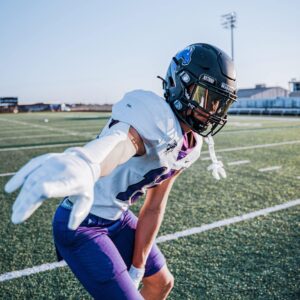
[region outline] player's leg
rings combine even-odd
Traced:
[[[70,211],[59,206],[53,221],[53,231],[55,243],[60,254],[65,260],[74,274],[92,296],[93,298],[105,300],[120,299],[143,299],[139,292],[135,288],[133,283],[127,271],[127,268],[117,249],[110,239],[107,235],[106,228],[93,227],[90,223],[84,224],[74,231],[68,229],[67,224]]]
[[[142,289],[140,291],[141,295],[147,300],[157,300],[157,299],[161,300],[166,299],[169,294],[171,291],[174,285],[174,278],[172,274],[170,272],[166,265],[164,265],[159,271],[150,276],[144,277],[142,281],[143,285]]]
[[[158,300],[161,299],[165,299],[171,290],[174,282],[173,277],[167,267],[165,259],[163,255],[155,243],[150,252],[146,263],[145,270],[145,275],[143,281],[143,286],[141,290],[141,293],[145,299],[154,299]],[[137,218],[132,212],[128,211],[125,215],[123,222],[122,230],[116,235],[111,237],[123,259],[126,264],[128,269],[130,268],[132,261],[134,242],[135,233],[135,229],[137,224]]]

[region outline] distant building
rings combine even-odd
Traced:
[[[293,79],[289,82],[290,88],[290,92],[289,97],[300,97],[300,81],[295,81],[297,80]]]
[[[229,110],[229,114],[249,114],[272,115],[289,115],[300,116],[300,83],[294,80],[290,82],[290,92],[284,88],[278,87],[268,87],[264,84],[259,84],[254,87],[256,88],[248,89],[239,89],[237,93],[238,97],[237,101],[233,104]]]
[[[18,98],[16,97],[1,97],[0,100],[0,112],[18,112]]]
[[[285,89],[281,87],[268,87],[267,88],[265,84],[257,84],[254,88],[238,89],[237,94],[238,98],[257,99],[266,99],[270,98],[287,97],[289,93],[288,90]]]
[[[38,103],[34,103],[36,104],[31,104],[19,105],[18,108],[19,112],[35,112],[50,111],[51,109],[51,108],[50,104]]]

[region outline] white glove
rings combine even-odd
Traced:
[[[223,165],[222,161],[214,161],[207,169],[208,171],[212,171],[212,173],[213,177],[217,180],[220,180],[221,176],[223,178],[225,178],[227,177],[224,167],[223,169]]]
[[[71,229],[75,230],[89,213],[93,202],[94,186],[99,177],[109,174],[115,167],[131,158],[136,153],[136,149],[128,135],[130,125],[120,122],[110,128],[106,128],[97,139],[90,142],[83,147],[69,148],[63,153],[57,153],[42,155],[32,160],[19,170],[11,180],[6,184],[5,191],[10,193],[23,186],[13,206],[12,222],[16,224],[24,221],[29,218],[45,199],[53,197],[64,197],[69,196],[74,204],[70,216],[68,226]]]
[[[75,230],[85,218],[89,212],[93,202],[93,190],[94,184],[100,174],[100,164],[89,163],[87,158],[83,157],[83,154],[76,152],[72,152],[72,148],[63,153],[58,153],[46,154],[33,159],[20,169],[9,181],[5,187],[5,191],[9,193],[13,192],[23,185],[19,194],[13,205],[12,222],[16,224],[23,222],[30,217],[46,198],[71,196],[71,198],[74,203],[70,216],[68,226],[71,229]]]
[[[143,278],[145,271],[145,269],[143,268],[137,268],[132,265],[131,266],[129,270],[129,274],[137,290],[138,288],[140,283]]]

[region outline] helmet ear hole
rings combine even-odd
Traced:
[[[172,77],[170,76],[169,78],[169,82],[171,87],[175,87],[175,83]]]

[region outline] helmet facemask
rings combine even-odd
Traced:
[[[173,103],[178,117],[194,131],[205,137],[210,134],[213,136],[223,128],[227,121],[227,111],[229,107],[235,100],[234,98],[230,97],[228,93],[219,93],[217,89],[206,84],[198,80],[194,80],[196,81],[188,86],[181,81],[183,93],[180,98]],[[185,76],[188,73],[184,72]],[[185,78],[182,75],[181,78]],[[190,79],[193,76],[189,76]]]

